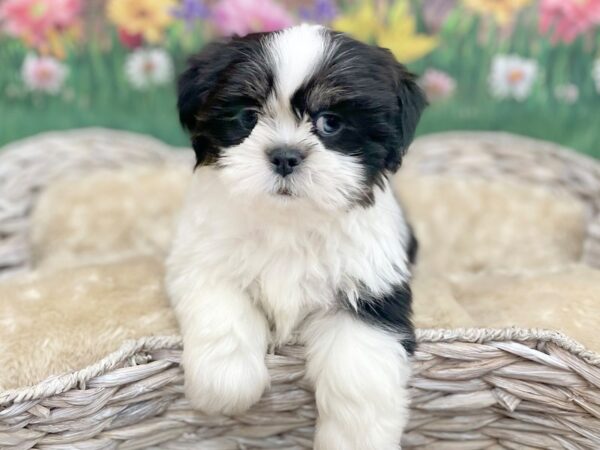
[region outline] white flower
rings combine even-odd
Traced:
[[[563,85],[559,85],[555,87],[554,92],[555,98],[564,103],[569,104],[574,104],[578,100],[579,96],[579,90],[577,86],[573,84],[565,84]]]
[[[128,81],[137,89],[146,89],[154,85],[166,84],[172,80],[174,72],[173,65],[171,58],[167,52],[161,49],[137,49],[127,57],[125,65],[125,70]]]
[[[600,59],[597,59],[594,64],[592,71],[592,76],[594,80],[597,93],[600,94]]]
[[[26,55],[21,71],[22,78],[26,87],[32,91],[39,91],[51,94],[57,94],[61,89],[68,72],[68,68],[63,64],[54,58],[47,56],[37,56],[31,53]]]
[[[524,100],[531,92],[537,73],[537,65],[535,61],[530,59],[522,58],[516,55],[498,55],[493,58],[489,81],[492,95],[498,98],[513,98],[520,101]]]

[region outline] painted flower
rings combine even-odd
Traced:
[[[178,6],[171,11],[173,17],[184,21],[188,29],[192,28],[196,21],[206,19],[210,16],[210,12],[208,8],[204,3],[203,0],[182,0]]]
[[[79,16],[82,6],[81,0],[4,0],[0,5],[0,25],[3,31],[9,35],[23,40],[25,44],[42,51],[56,50],[55,53],[61,53],[61,46],[57,41],[59,37],[77,25]]]
[[[50,94],[55,94],[59,93],[68,74],[68,70],[66,66],[53,57],[47,56],[37,56],[30,53],[25,58],[21,71],[22,78],[25,85],[30,91],[38,91]]]
[[[409,63],[419,59],[429,53],[438,46],[438,41],[435,37],[424,34],[417,33],[416,26],[416,19],[410,12],[408,2],[404,1],[397,1],[395,5],[391,8],[388,14],[388,23],[378,31],[376,39],[378,45],[390,49],[397,59],[405,63]]]
[[[450,75],[445,72],[434,69],[427,69],[423,75],[419,78],[419,84],[427,96],[428,101],[435,102],[447,99],[454,93],[456,86],[456,82]]]
[[[315,0],[311,7],[304,6],[299,9],[299,13],[302,20],[317,23],[330,23],[337,15],[338,11],[335,2],[332,0]]]
[[[215,5],[212,12],[212,18],[216,27],[220,33],[227,36],[234,35],[243,36],[253,32],[268,31],[273,31],[288,27],[293,24],[293,19],[289,13],[279,4],[272,0],[219,0]]]
[[[523,8],[531,4],[533,0],[463,0],[463,4],[469,9],[481,15],[491,15],[498,24],[505,25]]]
[[[423,20],[428,30],[439,31],[443,26],[446,20],[453,11],[454,11],[459,0],[422,0],[422,12]]]
[[[561,41],[567,43],[571,43],[576,37],[600,24],[600,0],[541,0],[540,4],[539,21],[539,29],[541,34],[547,34],[552,33],[551,39],[555,43]]]
[[[592,71],[592,77],[593,77],[597,93],[600,94],[600,59],[597,59],[594,64]]]
[[[147,89],[153,86],[166,84],[172,81],[174,73],[173,63],[169,54],[165,51],[161,49],[138,49],[131,53],[127,58],[125,65],[125,72],[128,80],[134,88],[142,90]]]
[[[173,19],[171,12],[175,4],[175,0],[109,0],[107,7],[107,16],[118,28],[123,30],[128,34],[132,36],[141,35],[148,43],[156,43],[162,40],[165,28],[172,23]]]
[[[578,100],[579,96],[579,90],[577,86],[569,83],[570,84],[565,84],[556,86],[554,90],[554,95],[556,99],[566,104],[574,104]]]
[[[123,29],[118,29],[118,36],[119,40],[126,48],[131,49],[135,49],[143,45],[143,36],[140,34],[131,34],[127,32],[127,31]]]
[[[400,60],[407,63],[417,60],[429,53],[439,44],[437,38],[429,35],[417,33],[415,19],[410,13],[408,2],[404,0],[397,0],[386,16],[377,13],[372,2],[364,0],[355,12],[340,17],[332,22],[333,28],[346,32],[361,40],[376,43],[380,46],[387,48]]]
[[[367,0],[364,0],[354,12],[340,16],[332,22],[332,27],[337,30],[348,33],[360,40],[367,42],[373,40],[375,34],[383,24],[378,19],[373,3]]]
[[[515,55],[498,55],[493,58],[489,81],[492,94],[497,98],[503,99],[508,98],[512,98],[521,101],[528,97],[532,89],[537,73],[537,65],[534,60],[528,59]]]

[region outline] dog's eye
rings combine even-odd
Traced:
[[[337,115],[330,113],[322,113],[316,118],[315,125],[318,133],[323,136],[330,136],[336,134],[342,127],[342,123],[340,119]]]
[[[242,109],[237,113],[235,117],[238,121],[242,127],[248,130],[252,129],[256,124],[258,120],[258,111],[254,108],[247,107]]]

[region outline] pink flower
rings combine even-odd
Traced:
[[[24,61],[21,72],[24,83],[29,90],[45,92],[51,94],[57,94],[60,90],[68,73],[67,67],[54,58],[50,57],[39,57],[33,54],[28,54]]]
[[[51,11],[50,17],[51,17],[54,27],[59,30],[67,28],[73,25],[77,20],[82,8],[82,4],[81,0],[43,0]]]
[[[541,0],[540,5],[540,10],[539,29],[541,34],[546,34],[553,30],[552,41],[555,43],[559,41],[570,43],[579,35],[591,29],[600,23],[600,0]]]
[[[293,24],[293,20],[289,13],[280,5],[272,0],[219,0],[214,7],[212,18],[219,32],[225,35],[236,35],[243,36],[250,33],[264,31],[273,31],[288,27]]]
[[[446,73],[435,69],[428,69],[419,80],[419,84],[426,94],[428,101],[433,102],[440,101],[449,98],[454,92],[456,87],[456,83],[454,79]]]
[[[444,24],[446,20],[456,7],[457,0],[421,0],[423,20],[429,32],[439,32]]]
[[[74,25],[81,10],[81,0],[4,0],[0,5],[0,23],[4,31],[9,35],[23,39],[27,44],[37,47],[44,45],[50,33],[63,31],[70,26]]]

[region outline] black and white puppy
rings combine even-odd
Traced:
[[[412,75],[386,50],[365,44],[319,26],[303,25],[277,32],[253,35],[208,45],[190,64],[179,80],[179,107],[181,123],[189,130],[197,159],[197,166],[167,267],[167,288],[183,332],[186,395],[193,406],[207,413],[239,414],[258,401],[270,382],[264,358],[268,348],[297,340],[306,345],[307,377],[314,383],[319,417],[315,440],[315,449],[398,450],[408,408],[406,385],[410,370],[408,357],[416,346],[411,317],[409,257],[414,240],[387,178],[398,169],[426,102]]]

